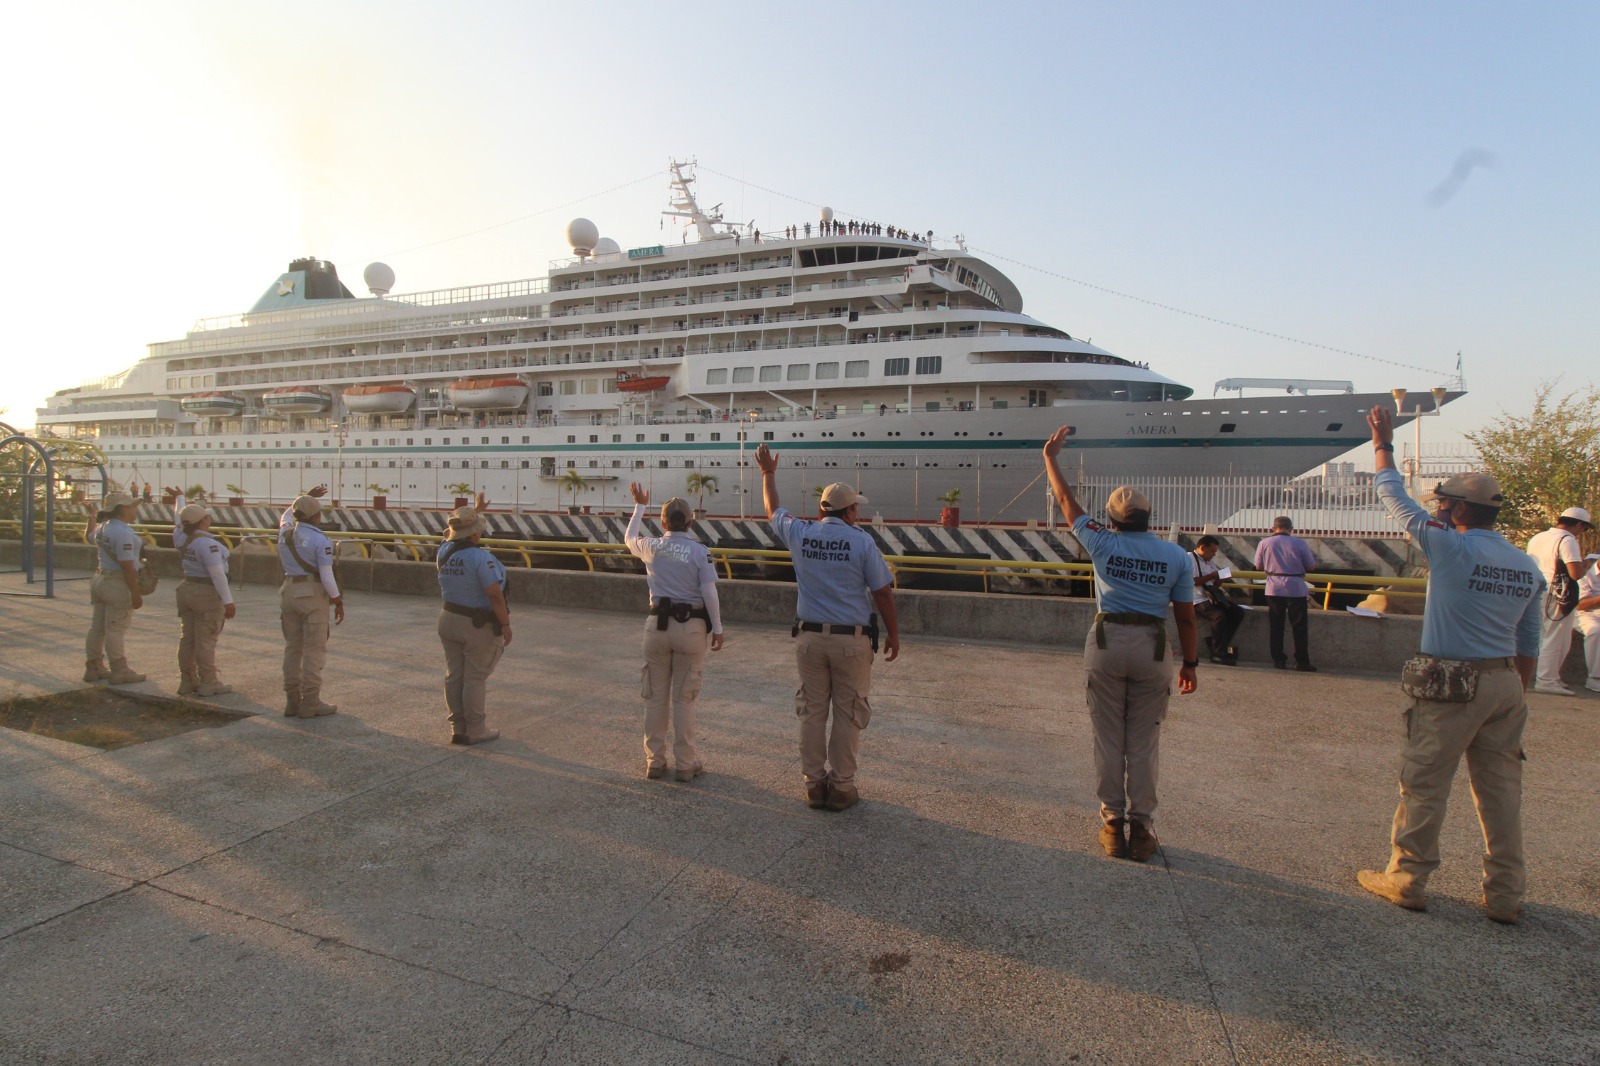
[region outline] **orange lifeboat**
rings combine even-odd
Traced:
[[[490,378],[486,379],[465,379],[456,381],[449,386],[448,390],[452,405],[458,409],[467,410],[495,410],[514,409],[520,407],[526,399],[529,389],[523,382],[514,378]]]
[[[414,390],[408,386],[396,384],[350,386],[343,391],[344,404],[351,412],[365,414],[395,414],[403,412],[410,407],[415,397]]]
[[[670,378],[666,376],[658,376],[646,377],[626,371],[617,371],[616,389],[621,392],[636,393],[651,392],[661,390],[670,382]]]

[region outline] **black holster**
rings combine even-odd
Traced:
[[[685,603],[676,603],[669,598],[663,598],[654,605],[653,612],[657,620],[657,630],[666,630],[670,618],[684,624],[692,618],[699,618],[705,620],[709,629],[710,625],[709,613],[704,606],[695,606]]]
[[[482,628],[486,625],[492,626],[493,634],[498,637],[503,635],[503,628],[491,609],[479,609],[447,602],[443,602],[443,609],[447,612],[470,618],[475,628]]]

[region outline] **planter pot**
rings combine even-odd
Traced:
[[[945,507],[941,510],[940,521],[940,526],[948,528],[955,528],[960,526],[960,512],[958,507]]]
[[[582,505],[582,514],[587,515],[591,513],[591,505]]]
[[[454,497],[454,508],[460,508],[465,507],[469,505],[471,501],[466,497],[456,496],[458,497]]]
[[[376,510],[385,510],[387,505],[387,497],[384,495],[374,495],[372,499],[372,507]]]
[[[228,505],[232,507],[243,507],[245,502],[243,497],[236,496],[228,498]]]
[[[568,505],[567,512],[570,515],[580,515],[580,509],[578,505]]]

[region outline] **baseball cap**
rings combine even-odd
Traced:
[[[488,530],[488,521],[473,508],[469,506],[453,510],[447,520],[446,539],[453,541],[464,540]]]
[[[1442,499],[1457,500],[1499,509],[1504,502],[1500,485],[1493,477],[1479,472],[1455,476],[1435,486],[1433,490],[1420,497],[1420,502],[1426,503]]]
[[[868,499],[852,487],[843,483],[833,483],[824,488],[820,498],[820,503],[823,508],[833,511],[842,511],[853,505],[867,503]]]
[[[661,506],[660,519],[663,523],[668,523],[670,515],[679,514],[686,521],[692,518],[692,509],[689,503],[681,498],[674,497],[665,501]]]
[[[104,497],[100,509],[104,511],[111,511],[118,507],[133,504],[137,502],[134,497],[128,494],[119,492],[113,492]]]
[[[1142,511],[1148,514],[1152,509],[1149,499],[1141,492],[1128,486],[1119,486],[1111,494],[1106,503],[1106,512],[1113,521],[1125,521],[1132,511]]]
[[[190,503],[180,510],[178,518],[181,524],[196,525],[212,515],[206,507],[198,503]]]
[[[293,501],[292,510],[295,515],[303,519],[315,517],[320,514],[322,507],[321,501],[316,497],[308,495],[301,495]]]
[[[1561,518],[1577,520],[1586,524],[1593,525],[1590,513],[1587,509],[1580,507],[1572,507],[1562,512]]]

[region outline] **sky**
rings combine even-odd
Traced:
[[[1461,354],[1469,395],[1425,428],[1425,439],[1448,444],[1506,412],[1526,413],[1542,380],[1569,391],[1595,383],[1600,331],[1600,6],[1592,3],[993,3],[530,3],[331,0],[291,7],[147,0],[140,4],[28,5],[8,13],[6,235],[0,278],[10,298],[11,341],[0,378],[0,420],[27,427],[49,393],[131,367],[151,342],[181,338],[198,319],[245,311],[296,256],[329,258],[358,295],[366,263],[388,262],[399,293],[541,276],[566,249],[565,223],[582,214],[625,248],[677,237],[662,225],[668,159],[698,159],[701,201],[770,231],[817,218],[818,208],[965,240],[1018,283],[1028,313],[1209,394],[1216,380],[1237,376],[1351,379],[1361,391],[1446,385]]]

